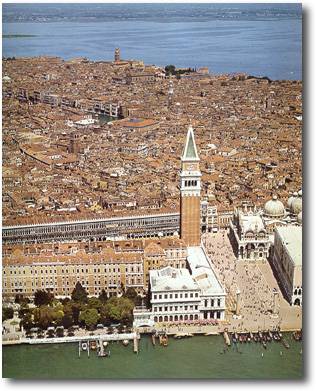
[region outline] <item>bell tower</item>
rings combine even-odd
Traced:
[[[188,129],[185,145],[181,159],[180,188],[181,195],[180,206],[180,226],[181,238],[185,241],[188,246],[200,246],[200,203],[201,181],[201,174],[199,166],[199,159],[195,142],[193,130],[191,124]]]

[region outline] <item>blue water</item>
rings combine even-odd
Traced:
[[[94,4],[90,5],[84,4],[43,4],[34,6],[29,4],[4,4],[3,9],[3,34],[32,34],[36,37],[3,38],[3,57],[14,57],[48,55],[61,57],[67,59],[80,56],[95,60],[112,60],[115,47],[120,47],[122,58],[129,59],[142,59],[147,64],[165,65],[173,64],[179,67],[194,67],[207,66],[213,74],[243,72],[258,76],[267,76],[273,79],[302,79],[302,17],[300,4]]]

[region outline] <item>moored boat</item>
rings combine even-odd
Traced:
[[[130,342],[126,339],[124,339],[122,343],[123,343],[124,346],[127,346],[129,343]]]
[[[282,342],[284,346],[288,349],[290,348],[290,347],[288,343],[288,342],[283,339],[282,338]]]

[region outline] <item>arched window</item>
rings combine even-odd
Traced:
[[[301,304],[300,300],[298,297],[296,300],[295,298],[294,305],[300,306]]]

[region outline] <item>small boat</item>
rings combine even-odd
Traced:
[[[238,339],[241,344],[243,341],[243,336],[240,334],[239,333]]]
[[[98,357],[110,357],[110,351],[106,352],[105,350],[102,354],[99,350],[98,355]]]
[[[103,341],[103,346],[106,347],[108,346],[108,342],[107,341]]]
[[[258,337],[255,333],[253,337],[254,342],[258,343],[256,342],[258,342]]]
[[[265,349],[267,348],[266,342],[264,341],[263,340],[262,344]]]
[[[81,345],[82,350],[85,351],[87,350],[88,346],[89,345],[85,342],[84,341]]]
[[[92,341],[91,340],[90,345],[91,350],[96,350],[97,346],[97,345],[96,341]]]
[[[273,337],[273,336],[270,330],[268,330],[268,334],[272,341]]]
[[[289,344],[286,342],[288,341],[282,340],[283,345],[288,349],[290,348]]]
[[[253,340],[253,335],[251,331],[249,334],[251,340]]]
[[[124,346],[127,346],[129,343],[130,342],[126,339],[124,339],[122,343],[123,343]]]
[[[160,344],[161,345],[165,347],[168,346],[168,337],[166,334],[164,335],[159,336]]]
[[[294,340],[299,341],[301,341],[302,337],[301,332],[299,331],[294,331],[292,335]]]

